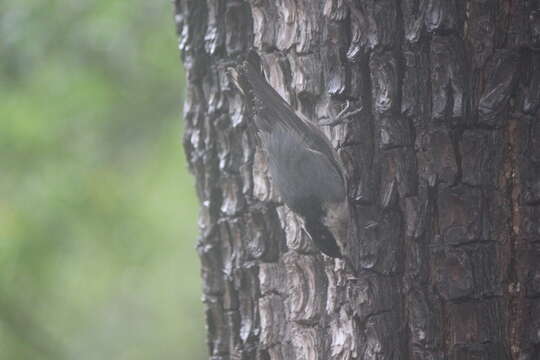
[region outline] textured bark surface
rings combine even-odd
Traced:
[[[202,206],[198,251],[201,257],[209,352],[212,359],[445,359],[454,360],[490,359],[540,360],[540,0],[176,0],[177,23],[188,82],[188,94],[185,107],[185,147]],[[351,246],[358,279],[350,280],[344,263],[321,255],[303,232],[295,215],[281,204],[267,174],[265,156],[256,144],[241,98],[223,71],[251,48],[257,49],[270,82],[291,105],[316,123],[339,111],[347,99],[364,110],[349,123],[325,130],[339,151],[347,172],[355,233]]]

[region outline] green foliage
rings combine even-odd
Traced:
[[[0,359],[205,359],[198,262],[195,249],[197,204],[192,177],[187,172],[181,145],[181,107],[183,78],[175,37],[172,6],[169,1],[81,0],[26,0],[0,4],[0,180]]]

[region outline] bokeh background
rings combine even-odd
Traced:
[[[181,112],[183,78],[170,1],[124,0],[16,0],[0,2],[0,359],[78,359],[206,359],[198,258],[195,250],[197,207],[192,176],[188,173],[181,144],[182,129]]]

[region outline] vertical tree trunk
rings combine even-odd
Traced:
[[[236,0],[176,0],[178,32],[188,80],[185,147],[202,206],[199,243],[210,355],[212,359],[491,359],[540,360],[540,0]],[[240,96],[223,71],[253,46],[261,57],[270,82],[290,104],[316,123],[339,110],[346,100],[364,111],[351,122],[325,131],[339,150],[347,172],[355,235],[350,245],[358,279],[351,279],[343,262],[320,255],[302,231],[295,216],[280,202],[267,175],[265,159],[252,134]]]

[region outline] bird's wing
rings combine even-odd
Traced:
[[[243,93],[248,97],[256,117],[256,123],[258,130],[265,132],[270,133],[279,127],[284,130],[294,132],[303,142],[308,150],[318,153],[328,158],[334,165],[341,175],[341,169],[337,163],[335,152],[330,143],[322,131],[308,121],[301,118],[266,80],[261,72],[256,67],[252,60],[246,60],[235,69],[234,81]]]

